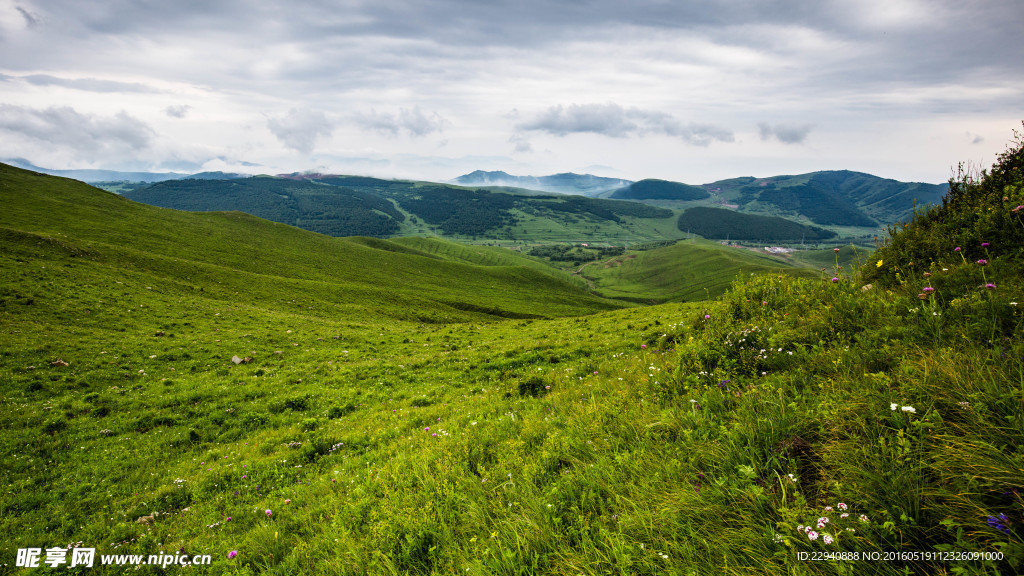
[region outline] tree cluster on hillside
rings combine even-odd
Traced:
[[[705,207],[695,207],[687,210],[678,218],[677,225],[680,230],[694,233],[706,238],[739,240],[769,243],[825,240],[836,236],[835,232],[817,227],[809,226],[778,217],[745,214],[725,209]]]
[[[615,191],[610,197],[625,200],[639,200],[656,199],[686,201],[697,200],[708,198],[710,195],[703,187],[656,179],[645,179]]]
[[[439,186],[425,186],[417,189],[419,195],[401,201],[402,206],[429,224],[439,227],[446,234],[469,236],[479,236],[494,228],[516,224],[516,218],[508,211],[515,206],[515,198],[511,195],[481,191],[464,190],[455,188]]]
[[[626,249],[622,247],[586,247],[571,245],[555,245],[536,246],[529,251],[529,255],[546,259],[553,262],[571,262],[575,265],[622,255]]]
[[[774,183],[748,185],[741,188],[743,195],[738,201],[741,205],[755,200],[772,205],[783,211],[803,215],[818,224],[831,225],[872,227],[878,224],[861,210],[854,202],[844,197],[829,186],[827,180],[819,180],[819,175],[814,175],[807,184],[779,186]]]
[[[182,180],[161,182],[144,189],[126,193],[127,198],[153,205],[191,211],[243,211],[259,217],[334,236],[386,236],[396,233],[405,217],[391,202],[377,195],[344,187],[323,185],[310,182],[268,178],[250,178],[231,180]]]

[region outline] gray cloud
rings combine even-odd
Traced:
[[[782,124],[770,125],[766,123],[759,123],[758,126],[762,140],[776,139],[781,142],[787,144],[796,144],[803,143],[813,128],[811,124]]]
[[[123,111],[112,116],[99,116],[80,113],[70,107],[52,107],[40,110],[16,105],[2,104],[0,108],[0,130],[18,135],[28,139],[76,150],[81,156],[102,157],[110,153],[131,153],[149,146],[155,134],[148,125]]]
[[[30,12],[20,6],[15,6],[16,10],[20,13],[29,28],[33,28],[37,26],[41,23],[41,19],[39,15]]]
[[[323,112],[292,108],[287,115],[268,119],[267,126],[283,145],[304,154],[311,154],[319,137],[328,137],[333,133],[334,127]]]
[[[517,153],[528,153],[533,151],[532,145],[526,136],[520,133],[515,133],[509,139],[510,143],[514,144],[514,151]]]
[[[184,118],[188,112],[192,107],[188,105],[169,105],[164,110],[165,114],[171,117],[178,118]]]
[[[91,78],[61,78],[44,74],[34,74],[21,77],[31,84],[39,86],[58,86],[85,91],[104,93],[127,92],[147,93],[156,92],[153,88],[137,83],[129,83]]]
[[[522,131],[538,131],[560,136],[576,133],[591,133],[617,138],[655,134],[662,134],[679,138],[691,144],[705,147],[714,141],[733,142],[733,134],[726,129],[708,124],[688,123],[684,124],[668,113],[632,108],[626,108],[614,103],[601,104],[572,104],[567,107],[559,105],[553,106],[531,119],[517,124],[516,129]]]
[[[417,105],[411,109],[402,108],[397,115],[386,113],[381,113],[373,110],[365,114],[357,114],[352,117],[352,121],[362,129],[378,132],[385,135],[393,137],[403,133],[413,137],[420,137],[437,132],[442,132],[449,122],[437,112],[426,114]]]

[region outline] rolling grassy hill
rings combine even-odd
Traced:
[[[774,272],[797,276],[816,277],[819,273],[779,258],[739,248],[724,247],[720,244],[701,240],[697,241],[683,241],[671,246],[630,253],[587,265],[580,269],[580,274],[591,282],[595,291],[603,296],[647,303],[695,301],[718,297],[726,291],[738,277],[748,277],[753,274]]]
[[[239,212],[193,214],[139,204],[73,181],[39,175],[8,166],[0,166],[5,210],[1,221],[9,253],[31,252],[41,245],[56,253],[81,254],[85,263],[111,277],[128,273],[138,275],[157,288],[190,294],[202,287],[206,297],[246,301],[253,304],[288,307],[290,293],[300,291],[308,304],[331,314],[417,314],[421,319],[469,319],[483,314],[512,315],[559,315],[606,309],[615,306],[589,295],[577,285],[531,266],[483,267],[417,253],[381,241],[371,244],[364,240],[333,238],[288,227]],[[40,287],[31,298],[47,298],[46,290]],[[507,308],[496,309],[496,301]]]

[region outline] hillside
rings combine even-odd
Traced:
[[[667,221],[673,217],[673,211],[637,203],[572,196],[526,195],[462,188],[448,185],[347,176],[320,176],[302,179],[262,177],[234,180],[185,180],[162,182],[146,188],[124,193],[127,198],[153,205],[185,210],[241,210],[267,219],[334,236],[361,235],[383,237],[433,233],[460,239],[499,238],[507,240],[533,240],[544,237],[559,240],[575,240],[596,234],[609,238],[659,236],[646,221]]]
[[[773,213],[789,216],[802,216],[821,226],[842,226],[875,227],[892,224],[910,219],[915,205],[937,204],[948,189],[948,185],[901,182],[852,171],[823,171],[793,176],[778,176],[766,178],[739,178],[724,180],[704,185],[717,197],[740,206],[740,210],[756,213]]]
[[[794,243],[803,241],[814,242],[836,238],[836,233],[826,229],[801,224],[784,218],[743,213],[719,208],[703,207],[695,207],[687,210],[678,217],[677,226],[681,231],[691,232],[710,239],[725,239],[764,243]]]
[[[36,252],[35,246],[47,246],[56,253],[81,254],[84,261],[111,276],[129,273],[192,295],[201,286],[206,297],[234,300],[242,299],[251,305],[291,308],[287,294],[299,288],[309,307],[353,315],[413,315],[422,319],[466,319],[490,316],[528,316],[574,314],[616,306],[593,297],[569,281],[527,266],[482,267],[415,253],[382,241],[371,245],[358,239],[331,238],[276,224],[237,212],[202,214],[173,211],[136,203],[78,182],[40,175],[0,164],[4,212],[1,218],[7,253]],[[54,298],[40,288],[31,298]],[[446,286],[454,280],[457,287]]]
[[[608,197],[613,199],[632,200],[672,200],[684,202],[708,198],[710,194],[701,187],[688,185],[680,183],[654,179],[645,179],[614,191]]]
[[[1015,574],[1024,567],[1021,448],[1024,444],[1024,292],[1020,235],[1024,227],[1024,141],[987,174],[959,181],[942,205],[896,231],[858,276],[847,265],[811,279],[773,273],[744,278],[716,300],[602,311],[610,305],[492,248],[453,246],[437,240],[336,239],[235,213],[179,213],[133,203],[76,182],[0,167],[0,427],[0,482],[0,553],[13,560],[21,549],[96,548],[96,573],[156,572],[146,558],[205,562],[199,573],[285,576],[296,574],[565,574],[894,575]],[[525,314],[524,305],[553,318],[500,318],[495,312]]]
[[[801,267],[782,259],[740,248],[723,247],[717,243],[702,241],[684,241],[670,246],[621,255],[584,266],[579,273],[591,282],[595,291],[603,296],[647,303],[697,301],[719,297],[740,277],[748,277],[753,274],[774,273],[811,277],[820,276],[816,270]]]

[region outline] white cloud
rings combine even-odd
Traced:
[[[715,141],[731,142],[734,138],[731,132],[725,128],[703,123],[683,123],[670,114],[664,112],[623,107],[614,103],[600,104],[572,104],[566,107],[556,104],[532,118],[516,125],[516,129],[522,131],[538,131],[560,136],[576,133],[591,133],[617,138],[655,134],[662,134],[679,138],[690,144],[706,146]]]
[[[397,115],[389,113],[381,113],[373,109],[368,113],[352,115],[352,122],[362,129],[377,132],[384,135],[393,137],[403,133],[412,137],[421,137],[433,133],[442,133],[449,122],[437,112],[428,114],[422,111],[417,105],[410,109],[402,108]]]
[[[287,115],[267,119],[267,126],[283,145],[304,154],[310,154],[314,150],[318,137],[329,137],[335,128],[323,112],[292,108]]]
[[[765,123],[758,123],[761,140],[768,140],[775,139],[786,144],[799,144],[804,142],[813,128],[811,124],[787,124],[787,123],[772,125]]]

